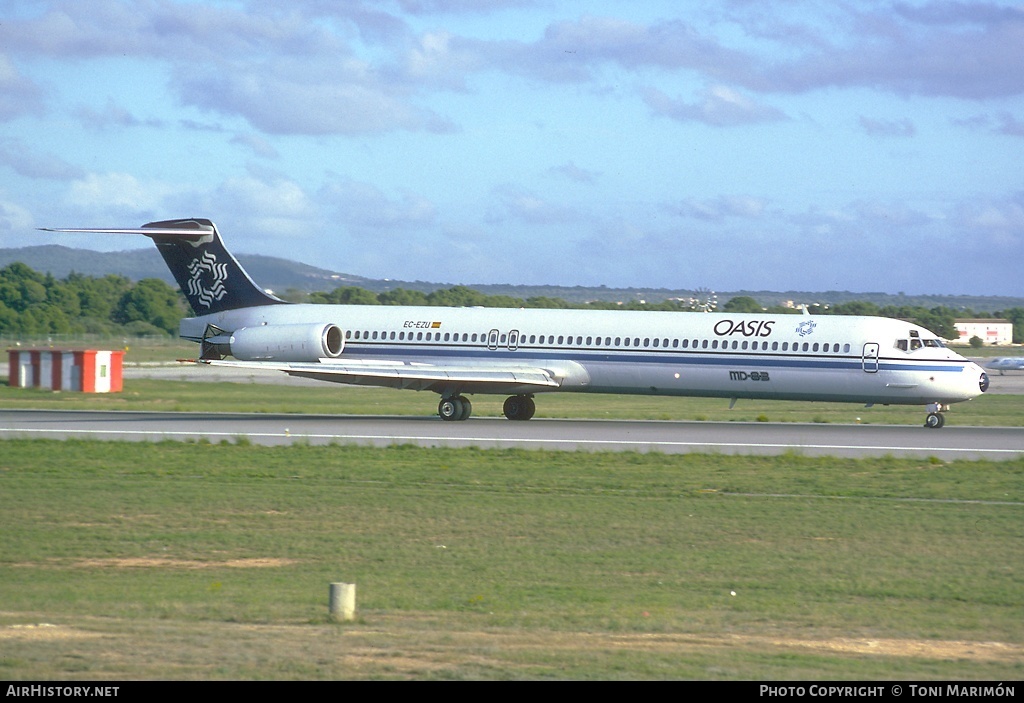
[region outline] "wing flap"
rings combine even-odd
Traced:
[[[342,383],[428,390],[437,387],[457,387],[467,392],[489,389],[523,389],[527,387],[541,389],[553,389],[561,386],[561,380],[549,369],[517,365],[438,366],[397,362],[347,361],[340,363],[330,360],[312,363],[252,362],[225,360],[198,360],[197,363],[222,367],[279,371],[293,376]]]

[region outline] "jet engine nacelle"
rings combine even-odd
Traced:
[[[237,359],[244,361],[312,362],[324,358],[337,358],[344,350],[344,333],[338,326],[331,323],[268,325],[240,328],[229,334],[206,340],[223,348]]]

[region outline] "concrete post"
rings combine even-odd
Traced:
[[[349,621],[354,620],[356,607],[356,584],[344,583],[331,583],[329,590],[329,611],[332,618],[338,621]]]

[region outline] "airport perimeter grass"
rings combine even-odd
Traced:
[[[0,441],[0,679],[263,678],[480,678],[987,679],[1001,681],[1024,679],[1024,460],[985,462],[683,455],[329,446],[259,447],[241,440],[233,444],[66,442],[18,440]],[[356,582],[360,613],[355,623],[333,624],[326,617],[328,583]]]
[[[31,389],[9,388],[0,380],[0,408],[130,410],[432,416],[436,413],[438,396],[431,392],[416,392],[327,384],[305,387],[273,384],[127,379],[122,394],[87,394]],[[740,399],[730,411],[728,399],[684,398],[554,393],[537,395],[537,418],[635,419],[705,421],[738,421],[891,424],[921,425],[926,415],[922,406],[878,406],[867,408],[860,404],[787,401],[759,401]],[[954,406],[947,415],[948,426],[1024,426],[1024,395],[989,394]],[[501,417],[504,396],[471,396],[474,417]],[[182,376],[202,375],[207,369],[185,368]]]

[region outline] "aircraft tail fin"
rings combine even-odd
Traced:
[[[196,314],[202,315],[240,308],[285,303],[257,286],[225,247],[213,221],[201,218],[189,218],[148,223],[137,229],[97,228],[51,229],[45,231],[129,234],[139,234],[151,237],[176,281]]]

